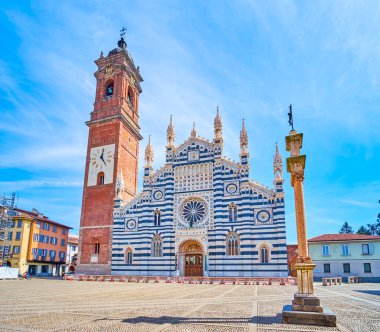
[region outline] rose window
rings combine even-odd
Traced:
[[[181,211],[180,211],[182,219],[188,223],[190,227],[191,227],[200,223],[205,219],[207,209],[206,204],[203,200],[197,199],[191,199],[186,201],[182,204]]]

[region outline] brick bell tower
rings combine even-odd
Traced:
[[[138,123],[139,115],[138,111],[139,101],[139,95],[142,91],[140,85],[143,80],[139,72],[139,67],[135,67],[133,60],[127,49],[127,45],[124,39],[125,28],[123,29],[117,48],[111,50],[105,58],[102,52],[99,59],[95,61],[98,68],[95,73],[96,81],[96,93],[94,105],[94,109],[88,122],[89,132],[84,182],[80,228],[77,273],[96,274],[110,274],[111,270],[113,211],[114,200],[117,194],[119,198],[127,200],[135,196],[137,189],[139,142],[142,138]],[[115,186],[120,180],[123,184],[122,192],[116,193]]]

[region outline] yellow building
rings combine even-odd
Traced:
[[[42,276],[60,275],[64,270],[66,259],[69,230],[71,227],[66,226],[51,220],[36,210],[28,211],[15,208],[13,217],[8,232],[8,241],[3,241],[6,235],[4,226],[0,230],[0,245],[2,252],[6,246],[9,253],[6,265],[10,267],[19,269],[19,275],[27,272],[33,275]],[[2,256],[0,251],[0,253],[0,259]]]
[[[12,222],[12,226],[9,231],[8,235],[10,248],[11,257],[8,261],[10,266],[15,268],[19,268],[19,273],[22,274],[28,271],[29,265],[27,261],[29,249],[30,232],[33,219],[27,215],[23,214],[19,214],[18,216],[14,218]]]

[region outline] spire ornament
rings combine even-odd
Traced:
[[[276,141],[275,154],[273,157],[273,167],[275,178],[275,180],[282,180],[283,178],[282,166],[283,167],[281,154],[279,152],[278,148],[278,144]]]
[[[150,167],[152,166],[153,158],[154,158],[153,149],[151,142],[151,137],[149,134],[149,138],[148,143],[145,150],[145,157],[146,167]]]
[[[170,146],[174,146],[175,138],[175,129],[173,124],[172,121],[173,116],[171,114],[170,118],[170,122],[169,125],[167,129],[167,145]]]
[[[242,128],[240,132],[240,142],[241,154],[247,154],[248,152],[248,135],[245,126],[245,119],[242,119]]]
[[[222,138],[222,130],[223,126],[222,125],[222,121],[219,112],[219,106],[217,106],[216,109],[217,109],[217,113],[215,118],[214,121],[214,130],[215,138]]]
[[[116,182],[115,188],[116,190],[116,195],[117,199],[122,199],[122,194],[125,188],[125,184],[123,178],[122,171],[120,168],[120,171],[117,177]]]
[[[195,122],[193,122],[193,128],[191,132],[191,138],[196,138],[197,136],[197,135],[195,127]]]

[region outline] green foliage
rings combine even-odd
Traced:
[[[352,228],[348,223],[347,220],[343,225],[339,233],[342,234],[342,233],[346,233],[350,234],[354,233],[353,229]]]
[[[360,226],[360,227],[356,233],[358,234],[371,235],[371,232],[364,226]]]

